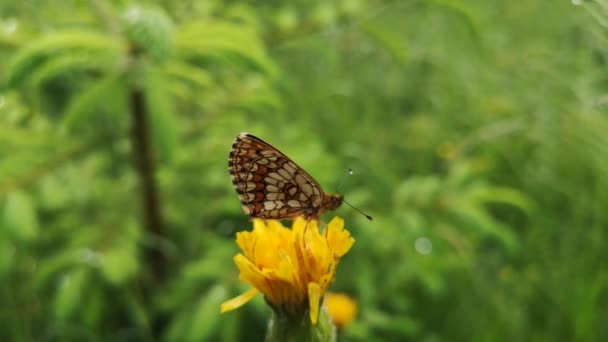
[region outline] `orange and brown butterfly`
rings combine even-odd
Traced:
[[[343,202],[343,196],[338,194],[326,194],[316,180],[283,153],[264,141],[248,133],[241,133],[236,137],[229,155],[229,169],[234,187],[239,195],[245,213],[254,218],[282,220],[280,219],[291,219],[300,216],[318,221],[321,214],[328,210],[336,210]]]

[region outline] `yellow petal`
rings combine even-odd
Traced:
[[[236,235],[236,243],[247,257],[251,258],[253,254],[253,251],[255,246],[256,238],[251,232],[245,231],[242,232],[238,232]]]
[[[307,220],[302,217],[298,216],[292,223],[292,231],[296,231],[297,230],[302,231],[307,222]]]
[[[357,312],[357,301],[348,295],[342,293],[338,293],[326,292],[324,299],[324,305],[335,324],[339,327],[342,327],[354,320],[356,316]]]
[[[253,221],[253,231],[266,231],[266,229],[267,229],[265,220],[256,218],[255,218],[251,221]]]
[[[344,230],[344,220],[338,217],[334,217],[330,222],[327,227],[328,231],[327,238],[327,242],[334,254],[340,257],[347,253],[350,248],[351,248],[355,241],[350,235],[350,231]]]
[[[321,294],[321,290],[319,284],[315,283],[309,283],[308,286],[309,305],[310,313],[310,318],[312,323],[315,324],[317,323],[319,309],[319,305]]]
[[[281,221],[277,220],[268,220],[267,222],[267,226],[270,231],[270,232],[275,233],[281,231],[285,229],[282,224]]]
[[[251,261],[241,254],[238,254],[232,257],[240,272],[238,278],[246,282],[259,289],[262,293],[267,291],[267,281],[266,281],[268,273],[273,270],[261,270],[252,263]]]
[[[247,303],[249,301],[256,295],[260,292],[256,288],[252,288],[244,293],[238,296],[226,301],[221,304],[220,311],[222,313],[236,309]]]

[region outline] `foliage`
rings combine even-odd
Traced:
[[[340,189],[350,203],[375,216],[372,224],[347,206],[339,211],[356,240],[351,253],[341,260],[334,289],[352,294],[359,304],[357,319],[339,333],[342,341],[394,340],[447,341],[600,341],[608,339],[608,330],[601,320],[607,313],[608,275],[603,268],[608,230],[608,151],[608,118],[605,113],[608,2],[601,0],[577,3],[534,0],[523,2],[444,0],[400,1],[368,1],[362,0],[262,2],[239,0],[133,2],[93,0],[86,2],[3,2],[0,7],[0,220],[1,339],[15,341],[44,340],[261,340],[270,314],[262,300],[255,300],[239,311],[219,315],[219,303],[244,291],[233,262],[235,233],[248,227],[227,173],[226,160],[232,139],[243,130],[275,144],[316,177],[326,190]],[[133,123],[133,97],[144,93],[153,154],[151,160],[164,220],[161,235],[148,229]],[[154,254],[164,260],[166,273],[156,272]],[[352,177],[342,176],[349,167],[355,171]]]

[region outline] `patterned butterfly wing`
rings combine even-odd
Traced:
[[[289,219],[298,216],[304,216],[308,218],[317,219],[322,212],[328,209],[336,209],[342,202],[342,195],[326,195],[319,184],[313,178],[294,162],[285,155],[269,144],[254,136],[246,133],[241,133],[235,138],[229,158],[229,169],[235,189],[239,195],[245,213],[252,217],[267,219]]]

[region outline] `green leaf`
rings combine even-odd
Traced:
[[[148,330],[150,324],[150,320],[149,313],[146,309],[137,293],[124,291],[124,298],[126,305],[129,310],[131,316],[138,326],[144,330]]]
[[[120,246],[118,247],[114,247],[104,252],[103,257],[103,261],[102,272],[103,274],[109,282],[115,285],[121,285],[125,283],[130,279],[134,277],[138,270],[138,260],[131,247],[125,246]]]
[[[172,320],[166,332],[166,341],[175,341],[184,340],[184,337],[189,328],[191,317],[189,310],[182,309],[177,311]]]
[[[29,82],[35,87],[40,87],[45,83],[63,75],[68,75],[78,70],[87,71],[103,71],[116,69],[117,56],[108,56],[97,51],[93,52],[81,52],[75,51],[68,53],[59,53],[55,55],[48,56],[37,68],[32,70],[29,76]]]
[[[268,111],[279,111],[282,107],[282,99],[277,93],[275,88],[270,84],[260,77],[251,77],[246,80],[242,86],[241,99],[240,97],[238,106],[246,110],[257,111],[261,112]]]
[[[244,65],[272,77],[277,76],[278,71],[272,59],[267,56],[263,44],[259,38],[257,32],[249,26],[237,25],[230,23],[215,21],[203,21],[183,27],[176,35],[176,45],[177,51],[181,58],[188,59],[215,59],[239,66]]]
[[[214,279],[221,277],[226,271],[225,265],[217,261],[225,260],[229,260],[229,258],[206,257],[185,266],[183,272],[184,280],[196,282],[200,282],[205,280]]]
[[[374,39],[383,46],[398,63],[403,64],[407,63],[407,55],[406,40],[402,37],[383,27],[377,23],[371,22],[368,24],[362,26],[370,37]]]
[[[7,197],[4,209],[4,225],[16,239],[23,241],[29,241],[37,237],[39,229],[39,224],[34,205],[28,195],[19,191],[15,191],[10,193]]]
[[[195,67],[191,65],[178,61],[173,61],[169,63],[164,67],[165,71],[169,76],[189,85],[196,88],[200,88],[204,89],[215,85],[212,75],[207,71],[199,67]]]
[[[450,210],[463,226],[478,232],[482,234],[482,236],[495,238],[505,246],[509,252],[515,251],[518,246],[517,238],[509,228],[509,227],[499,222],[486,211],[483,207],[463,201],[456,201]]]
[[[221,336],[219,340],[224,341],[238,341],[243,340],[242,336],[244,335],[247,336],[247,332],[243,333],[239,327],[241,323],[242,319],[241,320],[242,315],[233,314],[235,315],[227,315],[226,317],[222,317],[222,326],[220,332]]]
[[[45,35],[22,48],[17,53],[10,61],[6,69],[6,82],[11,87],[16,87],[29,80],[31,76],[39,73],[37,77],[38,81],[48,78],[60,71],[64,71],[66,67],[78,65],[82,66],[84,56],[90,57],[89,64],[98,66],[97,61],[112,59],[117,62],[119,56],[123,54],[121,42],[111,37],[94,32],[80,31],[64,31]]]
[[[66,270],[75,265],[79,262],[79,251],[72,249],[57,252],[46,258],[42,264],[41,262],[33,280],[33,288],[37,290],[41,290],[45,287],[51,285],[55,285],[58,277],[62,271]]]
[[[56,291],[54,307],[54,312],[57,318],[61,320],[67,320],[75,314],[81,306],[83,297],[87,292],[88,272],[82,268],[78,268],[67,273],[61,278]]]
[[[188,336],[188,340],[193,341],[202,341],[207,340],[209,336],[217,330],[220,316],[219,308],[221,303],[227,299],[227,292],[224,286],[220,285],[215,285],[208,290],[204,297],[199,300],[192,318],[190,330]]]
[[[89,87],[85,89],[72,100],[63,115],[63,128],[70,132],[78,130],[86,124],[94,123],[96,121],[90,121],[92,115],[99,114],[100,108],[108,105],[108,99],[116,98],[118,94],[116,93],[117,89],[124,90],[123,76],[119,74],[111,74],[94,83]]]
[[[399,203],[401,205],[412,202],[419,206],[426,206],[430,205],[442,188],[441,180],[435,176],[422,176],[418,177],[413,177],[402,182],[395,190],[395,198]]]
[[[429,3],[439,8],[442,8],[454,14],[458,17],[462,19],[466,26],[473,39],[474,43],[479,47],[481,52],[483,40],[480,34],[481,30],[477,21],[471,10],[460,0],[430,0]]]
[[[480,192],[476,191],[473,195],[483,202],[493,202],[511,205],[519,209],[528,214],[531,212],[534,207],[533,202],[521,192],[507,187],[484,187]]]
[[[4,280],[5,276],[9,276],[11,270],[15,264],[16,249],[13,243],[4,238],[4,236],[0,235],[0,281]],[[0,229],[3,227],[0,225]]]
[[[405,315],[401,317],[394,317],[383,312],[372,309],[366,312],[364,319],[370,324],[375,327],[383,330],[395,332],[402,336],[414,336],[417,331],[421,329],[420,324],[412,318]]]

